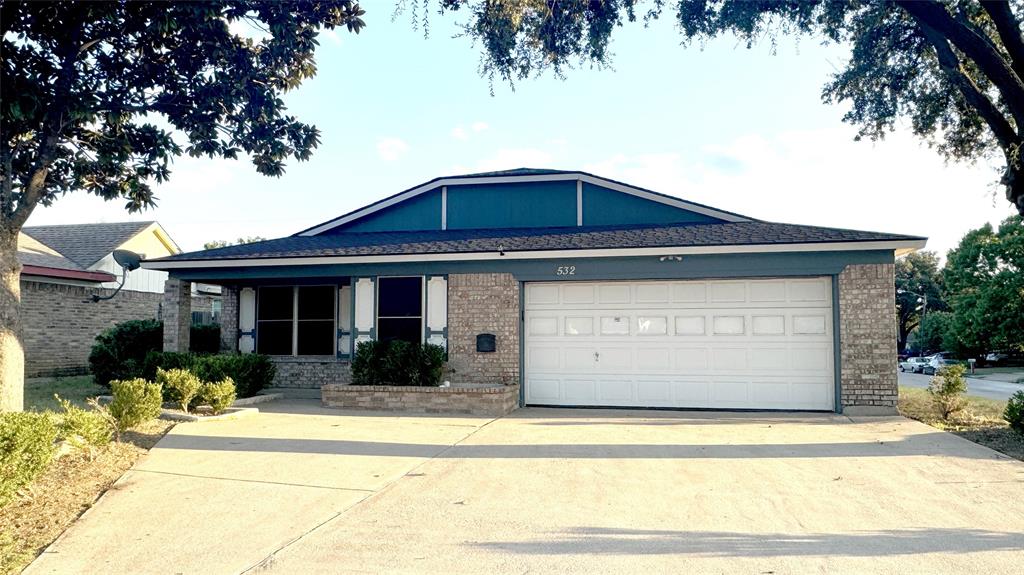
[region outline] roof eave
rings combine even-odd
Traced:
[[[577,258],[612,257],[637,257],[674,255],[743,254],[763,253],[856,251],[875,250],[893,250],[896,256],[923,248],[927,242],[925,238],[903,238],[897,239],[866,241],[748,244],[731,244],[700,246],[627,247],[609,248],[504,251],[446,252],[325,256],[301,256],[261,257],[196,260],[165,259],[143,261],[142,268],[161,270],[285,266],[391,263],[437,261],[472,261]]]

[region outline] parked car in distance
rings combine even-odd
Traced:
[[[925,359],[929,360],[923,365],[920,372],[926,375],[934,375],[937,371],[943,367],[956,364],[957,362],[945,357],[941,354],[937,354]]]
[[[904,372],[917,373],[921,373],[924,366],[930,361],[931,357],[911,357],[899,363],[899,371]]]
[[[985,357],[985,361],[989,363],[996,364],[1004,362],[1009,358],[1009,354],[1002,352],[989,352]]]

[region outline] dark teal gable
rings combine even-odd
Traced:
[[[323,233],[330,234],[348,232],[414,231],[435,230],[441,230],[441,189],[434,189],[331,230]]]
[[[687,210],[678,208],[584,182],[583,187],[583,226],[594,226],[636,224],[661,224],[714,223],[722,220]]]
[[[572,180],[560,181],[452,186],[447,187],[447,229],[481,229],[504,228],[557,227],[575,226],[577,222],[576,182]]]

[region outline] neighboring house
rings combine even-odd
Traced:
[[[924,247],[924,237],[766,222],[578,171],[520,169],[435,179],[285,238],[178,255],[144,262],[146,268],[170,272],[165,309],[165,349],[187,345],[188,282],[208,282],[224,286],[223,347],[272,355],[279,366],[278,385],[311,386],[349,381],[348,361],[357,342],[383,338],[435,343],[447,347],[452,383],[521,383],[521,402],[526,405],[812,410],[858,413],[894,412],[897,398],[894,285],[894,256]]]
[[[23,266],[21,278],[22,305],[27,376],[76,374],[88,371],[88,355],[96,335],[113,324],[130,319],[160,318],[166,272],[140,269],[128,274],[124,289],[113,299],[92,303],[91,295],[108,295],[120,284],[122,269],[114,262],[112,254],[115,249],[126,249],[151,257],[165,257],[181,251],[159,223],[150,221],[25,227],[19,237],[18,256]],[[192,305],[198,310],[212,312],[214,304],[219,308],[219,294],[197,293]]]

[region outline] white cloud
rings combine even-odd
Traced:
[[[335,45],[340,45],[342,41],[341,37],[337,34],[336,30],[324,28],[319,34],[321,36],[325,38]]]
[[[619,154],[583,167],[587,171],[760,219],[775,221],[929,236],[928,248],[943,254],[955,245],[967,230],[1004,218],[1012,213],[1008,204],[1000,199],[993,201],[991,184],[997,176],[988,166],[948,165],[911,135],[897,132],[881,143],[853,142],[850,129],[835,129],[784,133],[769,137],[750,134],[723,145],[705,147],[698,157],[685,158],[675,153],[657,153],[629,156]]]
[[[473,123],[471,127],[472,131],[477,132],[481,132],[488,129],[490,127],[486,122],[478,121]]]
[[[399,160],[409,148],[408,144],[399,138],[392,137],[378,138],[377,147],[378,156],[385,161],[391,162]]]
[[[462,141],[468,141],[469,135],[464,128],[460,125],[453,128],[451,132],[451,136],[456,139]]]

